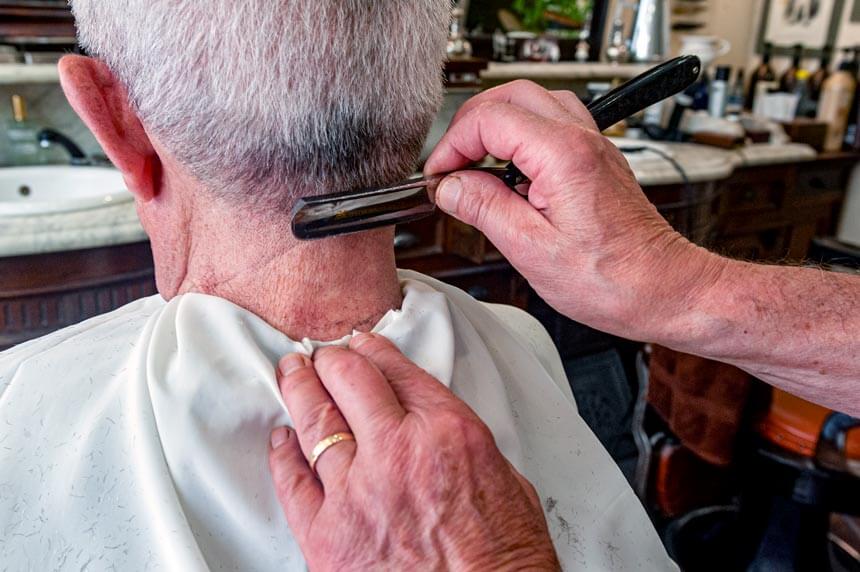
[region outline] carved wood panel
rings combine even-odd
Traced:
[[[118,308],[136,299],[156,293],[153,263],[148,241],[137,244],[0,259],[0,351],[12,346]]]

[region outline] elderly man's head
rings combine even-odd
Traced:
[[[396,180],[410,173],[441,98],[441,69],[450,0],[211,0],[205,2],[166,0],[72,0],[82,45],[119,79],[146,133],[206,188],[234,203],[281,211],[299,194],[344,190]]]

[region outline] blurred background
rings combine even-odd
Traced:
[[[451,11],[445,101],[426,144],[425,158],[462,102],[482,90],[515,79],[527,78],[549,88],[574,90],[584,101],[597,98],[618,84],[677,54],[694,53],[705,63],[701,79],[687,91],[617,125],[606,132],[623,151],[644,190],[667,220],[693,241],[730,256],[759,261],[817,265],[834,272],[857,273],[860,266],[860,188],[857,81],[860,52],[860,0],[461,0]],[[433,217],[398,227],[395,241],[398,263],[461,287],[479,300],[517,305],[541,319],[559,348],[581,413],[634,487],[672,555],[685,570],[860,570],[860,421],[776,391],[737,369],[659,347],[606,335],[561,317],[534,294],[525,281],[479,232],[440,213]],[[121,178],[68,105],[59,86],[56,62],[65,53],[78,52],[72,15],[63,0],[0,1],[0,350],[155,293],[151,252]]]

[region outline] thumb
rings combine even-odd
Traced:
[[[516,253],[522,250],[517,247],[526,241],[533,242],[541,236],[545,236],[552,227],[548,220],[522,196],[512,190],[499,179],[487,173],[476,171],[461,171],[447,177],[441,182],[436,192],[436,203],[444,211],[465,223],[475,227],[485,234],[489,239],[513,264],[517,266]]]

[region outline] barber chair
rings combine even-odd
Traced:
[[[751,377],[733,367],[650,345],[639,354],[637,368],[639,391],[633,424],[639,456],[633,487],[658,520],[667,521],[681,516],[693,510],[731,501],[734,481],[734,463],[736,443],[744,425],[745,412],[752,393]]]
[[[770,408],[757,426],[758,441],[753,448],[741,505],[741,518],[752,533],[757,528],[762,531],[751,570],[831,570],[830,541],[831,515],[835,513],[860,516],[860,419],[832,411],[775,389]]]
[[[723,570],[770,571],[860,571],[860,486],[860,420],[810,403],[781,391],[774,390],[770,406],[756,425],[752,444],[738,462],[737,475],[740,492],[735,503],[695,509],[669,522],[663,536],[670,554],[685,571]]]

